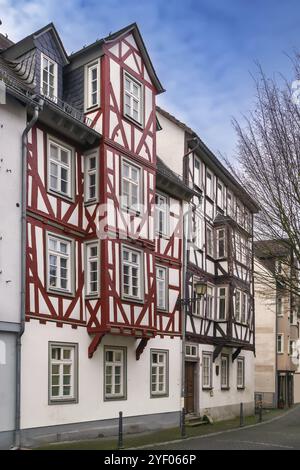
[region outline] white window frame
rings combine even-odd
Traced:
[[[98,179],[99,181],[98,174],[98,153],[96,150],[90,153],[89,153],[84,156],[85,168],[84,187],[84,191],[85,203],[93,203],[98,201]],[[91,176],[95,176],[95,195],[93,198],[90,194],[90,190],[92,185],[90,183],[90,178]],[[90,168],[90,163],[92,159],[95,159],[95,166],[94,168]]]
[[[297,357],[296,355],[294,356],[295,349],[294,346],[296,344],[296,340],[294,340],[290,339],[289,342],[289,355],[292,357]]]
[[[124,71],[124,87],[123,104],[123,108],[124,116],[128,118],[141,126],[143,125],[143,97],[144,91],[142,83],[140,82],[127,72]],[[129,112],[126,111],[127,104],[126,103],[126,98],[130,99],[129,100]],[[133,91],[135,85],[139,91],[137,96]],[[138,105],[137,110],[134,110],[133,102],[137,102]],[[129,90],[126,87],[126,79],[130,83]],[[138,115],[136,119],[134,116],[134,111],[136,111]]]
[[[88,112],[97,108],[100,107],[101,100],[100,97],[101,76],[100,65],[100,58],[90,63],[85,66],[85,112]],[[97,70],[97,76],[95,80],[91,80],[92,78],[91,74],[93,70]],[[96,91],[92,92],[92,81],[96,81]],[[94,93],[96,93],[97,99],[95,103],[92,102]]]
[[[280,334],[277,334],[276,342],[276,346],[277,354],[284,354],[284,334],[282,333],[278,333]],[[281,346],[279,349],[279,338],[281,338],[280,345]]]
[[[237,360],[237,389],[244,389],[245,387],[245,358],[243,357],[238,357]],[[241,370],[240,371],[239,366],[241,366]]]
[[[98,240],[85,243],[85,282],[86,290],[85,288],[86,297],[98,297],[100,293],[100,244]],[[91,263],[97,263],[97,270],[96,268],[97,277],[96,281],[91,279],[91,274],[96,271],[91,271]],[[92,254],[90,250],[97,247],[97,254],[95,255]],[[91,284],[97,284],[97,290],[91,290]]]
[[[169,368],[169,356],[168,351],[162,350],[151,350],[150,355],[150,375],[151,373],[150,382],[150,387],[151,397],[156,398],[154,397],[168,396]],[[157,358],[157,362],[154,362],[153,359],[156,354]],[[162,367],[163,371],[160,370]]]
[[[237,322],[241,322],[241,305],[242,295],[242,291],[238,289],[236,289],[235,296],[235,302],[234,306],[235,310],[235,318]]]
[[[217,182],[217,206],[223,210],[224,208],[224,187],[223,183],[219,180]],[[218,188],[220,187],[221,189]]]
[[[78,344],[62,343],[55,343],[49,342],[49,404],[63,402],[77,402],[78,394]],[[59,350],[59,357],[53,358],[53,350]],[[70,387],[70,394],[64,394],[66,387]],[[58,394],[53,395],[53,389],[58,387]],[[64,358],[65,351],[69,353],[70,358]],[[67,377],[69,378],[68,383],[64,384]],[[69,367],[69,372],[68,374],[65,367]]]
[[[125,399],[126,397],[126,371],[127,365],[126,348],[105,346],[104,351],[104,400],[107,401]],[[110,360],[107,359],[107,353],[112,353],[113,358]],[[120,387],[120,391],[116,393],[116,387]],[[111,390],[109,393],[106,389],[111,386]],[[108,377],[111,376],[111,379],[108,384]],[[111,374],[108,373],[110,367]]]
[[[194,160],[194,182],[198,188],[202,189],[202,164],[201,160],[197,157],[195,155]],[[196,168],[196,161],[198,166],[199,164],[199,168]],[[196,173],[198,174],[198,178],[195,177]]]
[[[222,259],[226,257],[227,256],[226,243],[227,238],[226,237],[226,230],[224,226],[223,228],[219,228],[216,230],[217,234],[217,238],[216,242],[217,248],[217,257],[218,259]],[[223,241],[223,256],[220,252],[220,242]],[[220,233],[223,232],[223,236],[221,238]]]
[[[122,256],[122,269],[121,273],[122,279],[121,286],[122,284],[122,295],[124,299],[129,299],[141,301],[143,296],[142,287],[142,281],[144,276],[143,269],[143,253],[140,251],[123,245],[121,246]],[[133,254],[137,256],[137,262],[129,261]],[[132,285],[132,278],[137,278],[137,286]],[[129,284],[125,284],[124,280],[124,276],[127,276]],[[125,286],[129,285],[129,293],[125,293]],[[137,268],[137,275],[133,277],[133,270]],[[125,274],[125,266],[129,267],[128,274]],[[124,255],[124,254],[126,251],[129,255],[128,261]],[[133,293],[133,289],[137,288],[137,293],[135,296]]]
[[[276,298],[276,315],[279,317],[283,317],[284,315],[284,300],[282,295],[277,295]]]
[[[186,344],[185,349],[185,355],[187,358],[191,358],[196,359],[198,358],[198,345],[192,344]]]
[[[221,389],[225,390],[229,389],[229,383],[230,385],[229,376],[229,356],[225,355],[221,355],[221,373],[220,375]],[[224,377],[224,370],[226,371],[226,375]],[[224,362],[226,365],[225,370],[224,367]],[[223,380],[225,377],[225,383],[224,380]]]
[[[247,324],[248,318],[247,311],[248,313],[248,296],[246,292],[242,291],[241,292],[241,323],[246,324]]]
[[[211,285],[207,285],[207,291],[205,297],[205,315],[207,319],[214,319],[214,314],[215,290],[215,286]]]
[[[66,294],[73,294],[73,288],[74,282],[73,278],[74,274],[74,240],[55,234],[56,233],[47,232],[46,237],[47,235],[47,287],[48,291],[53,292],[58,292]],[[67,253],[57,249],[51,248],[51,242],[56,242],[56,245],[63,243],[69,247]],[[59,282],[60,286],[51,286],[51,277],[55,277]],[[56,267],[56,276],[50,274],[50,266]],[[61,269],[67,269],[67,278],[61,277]],[[65,279],[67,280],[67,288],[61,287],[61,281]],[[52,264],[49,256],[56,257],[56,266],[54,263],[53,265],[54,259],[52,259]],[[66,265],[62,265],[62,260],[66,260]]]
[[[199,281],[198,279],[194,279],[193,284],[193,298],[192,307],[193,315],[197,316],[198,317],[204,317],[205,315],[205,302],[204,297],[203,295],[199,295],[197,296],[196,290],[196,286]]]
[[[226,286],[218,286],[217,289],[217,320],[220,321],[227,321],[228,311],[228,287]],[[224,318],[220,318],[220,303],[221,299],[224,299],[225,303],[225,314]],[[225,289],[225,295],[220,296],[220,291],[221,289]]]
[[[234,216],[234,196],[232,192],[227,189],[226,204],[227,202],[227,215],[233,218]]]
[[[206,254],[210,256],[210,257],[214,257],[214,231],[212,227],[208,225],[206,225]],[[209,245],[209,242],[208,231],[211,235],[211,239],[210,237],[211,242]]]
[[[212,201],[214,198],[214,176],[212,172],[206,168],[206,184],[205,188],[206,190],[206,194]],[[208,185],[208,181],[210,180],[210,184]],[[209,186],[209,188],[207,187]],[[210,175],[210,178],[209,177]]]
[[[156,191],[155,198],[155,230],[157,235],[161,235],[166,236],[168,235],[168,231],[169,209],[169,198],[165,195],[161,193],[157,192]],[[160,215],[162,218],[162,230],[160,230],[160,220],[161,222]],[[162,202],[162,206],[160,203],[158,202]]]
[[[43,96],[55,102],[57,100],[58,90],[58,64],[47,56],[45,54],[41,53],[41,60],[40,81],[40,91]],[[47,65],[48,73],[48,79],[46,84],[47,88],[47,92],[44,92],[44,79],[43,75],[44,70],[44,66],[43,64],[44,60],[48,62],[48,67]],[[53,87],[50,84],[50,76],[49,65],[54,65],[53,82],[54,82]],[[50,91],[50,87],[54,88],[53,89],[53,96],[49,93]]]
[[[212,363],[213,365],[212,357],[212,353],[203,351],[202,356],[202,389],[207,390],[213,389],[212,388]]]
[[[48,192],[49,192],[57,196],[58,195],[69,200],[74,198],[73,197],[74,186],[73,181],[74,149],[64,144],[56,139],[52,137],[48,136],[48,156],[47,160],[48,186]],[[56,147],[58,155],[58,159],[51,155],[51,146]],[[66,152],[68,156],[68,163],[62,162],[62,152]],[[66,181],[68,185],[68,192],[62,191],[62,181]],[[56,178],[57,180],[57,189],[51,183],[51,177]],[[62,172],[64,169],[67,173],[67,179],[62,178]],[[53,169],[54,165],[57,169],[57,175],[53,175]]]
[[[167,290],[168,282],[168,270],[165,266],[157,265],[156,268],[156,273],[157,305],[157,309],[160,310],[166,311],[168,307],[168,288]],[[160,303],[159,293],[160,295],[160,287],[162,284],[163,288],[163,301],[164,302]],[[164,273],[164,277],[159,276],[159,272],[160,272]]]
[[[128,160],[122,157],[121,162],[121,207],[127,211],[137,213],[140,209],[141,199],[142,175],[142,171],[140,167],[135,165]],[[133,196],[132,187],[136,185],[137,191],[137,201],[134,205],[133,200]],[[125,180],[128,184],[129,194],[125,196],[124,189]],[[138,176],[137,181],[132,178],[132,171],[133,169],[137,171]],[[129,170],[128,176],[124,176],[124,166],[127,166]],[[125,202],[128,196],[129,201]]]

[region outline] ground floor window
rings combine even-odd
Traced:
[[[77,399],[77,345],[50,343],[50,358],[49,363],[50,367],[49,376],[50,374],[49,381],[50,387],[49,394],[50,402],[65,401],[72,401]]]
[[[221,358],[221,389],[228,389],[229,387],[229,357],[224,355],[222,355]]]
[[[212,388],[212,353],[204,352],[203,351],[202,360],[202,388],[204,389],[208,389]]]
[[[245,386],[245,361],[243,357],[239,357],[238,359],[237,357],[237,388],[239,389],[243,389]]]
[[[110,348],[106,347],[104,352],[105,358],[104,371],[105,375],[104,379],[105,399],[121,399],[126,397],[125,377],[126,365],[126,350],[123,348]]]
[[[168,394],[168,351],[151,350],[151,396],[160,396]]]

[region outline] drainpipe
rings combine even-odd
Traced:
[[[28,134],[38,120],[40,110],[43,106],[44,101],[40,99],[38,104],[35,105],[32,119],[30,120],[22,134],[22,147],[21,156],[22,160],[21,165],[21,176],[22,180],[21,185],[21,293],[20,316],[20,329],[17,335],[16,344],[16,384],[15,435],[14,449],[19,449],[21,445],[20,427],[21,421],[21,338],[25,329],[25,309],[26,287],[26,219],[27,197],[27,148]]]

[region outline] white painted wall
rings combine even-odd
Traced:
[[[84,328],[73,329],[68,325],[58,329],[55,324],[40,325],[38,321],[34,320],[26,324],[26,329],[23,337],[22,370],[22,411],[21,424],[22,428],[27,428],[108,419],[118,417],[118,412],[123,411],[125,417],[159,413],[176,412],[180,410],[181,344],[179,339],[159,338],[150,340],[139,361],[135,360],[135,349],[139,342],[132,338],[108,335],[104,337],[93,358],[89,360],[87,352],[91,339]],[[75,404],[48,405],[48,341],[78,343],[79,357],[79,403]],[[104,402],[103,397],[103,349],[105,345],[127,347],[127,400]],[[150,348],[169,350],[169,397],[159,398],[150,398]]]
[[[254,369],[254,354],[250,351],[241,351],[239,357],[245,357],[245,387],[242,391],[237,388],[237,361],[232,362],[232,348],[222,348],[222,354],[229,354],[229,390],[221,390],[221,353],[218,357],[213,365],[212,381],[213,391],[202,390],[202,352],[214,352],[214,346],[201,344],[199,346],[199,384],[200,396],[199,405],[201,414],[208,412],[211,415],[216,419],[224,419],[236,416],[238,411],[240,403],[247,405],[250,410],[254,402],[254,385],[253,381]],[[216,375],[216,366],[219,366],[219,376]]]
[[[26,117],[25,108],[14,100],[8,97],[6,105],[0,105],[0,297],[1,301],[0,306],[0,321],[11,322],[19,322],[20,316],[20,252],[21,222],[21,139],[22,133],[26,125]],[[18,203],[20,207],[16,207]]]
[[[157,132],[156,136],[157,154],[176,174],[182,175],[183,169],[183,158],[185,151],[185,133],[183,129],[182,129],[157,111],[157,116],[160,123],[162,127],[162,130]]]
[[[255,279],[255,297],[256,347],[255,370],[255,392],[275,393],[276,389],[276,384],[275,380],[276,374],[276,326],[277,316],[276,316],[275,288],[268,288],[260,283],[256,274]],[[260,277],[266,270],[260,262],[255,257],[255,270]]]

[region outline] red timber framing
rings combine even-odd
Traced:
[[[85,148],[79,148],[56,133],[39,125],[34,127],[28,140],[27,272],[26,320],[37,319],[42,323],[55,322],[59,328],[68,323],[75,327],[86,327],[91,339],[88,355],[92,357],[105,334],[130,336],[140,341],[135,354],[138,360],[150,338],[157,336],[179,336],[181,332],[179,301],[181,286],[181,259],[182,251],[181,240],[177,236],[181,229],[180,212],[173,217],[178,219],[176,226],[165,246],[155,241],[154,226],[156,179],[156,95],[158,91],[152,82],[132,31],[102,45],[99,53],[101,69],[100,108],[86,115],[93,120],[91,127],[101,133],[100,145],[96,148],[98,163],[98,189],[97,202],[87,206],[84,201],[84,184]],[[71,240],[75,256],[72,264],[73,288],[70,294],[50,291],[47,287],[47,237],[49,233]],[[68,199],[49,192],[47,183],[48,175],[48,146],[49,135],[71,148],[73,161],[72,175],[73,195]],[[141,253],[143,293],[140,301],[125,299],[122,293],[122,249],[124,245]],[[125,211],[120,204],[122,167],[123,158],[138,169],[141,179],[141,210],[136,213]],[[100,252],[100,292],[97,298],[87,298],[85,294],[85,242],[99,239],[99,227],[101,227]],[[124,72],[140,84],[143,104],[141,125],[124,116]],[[156,262],[168,267],[169,274],[168,295],[168,311],[158,311],[156,305]]]

